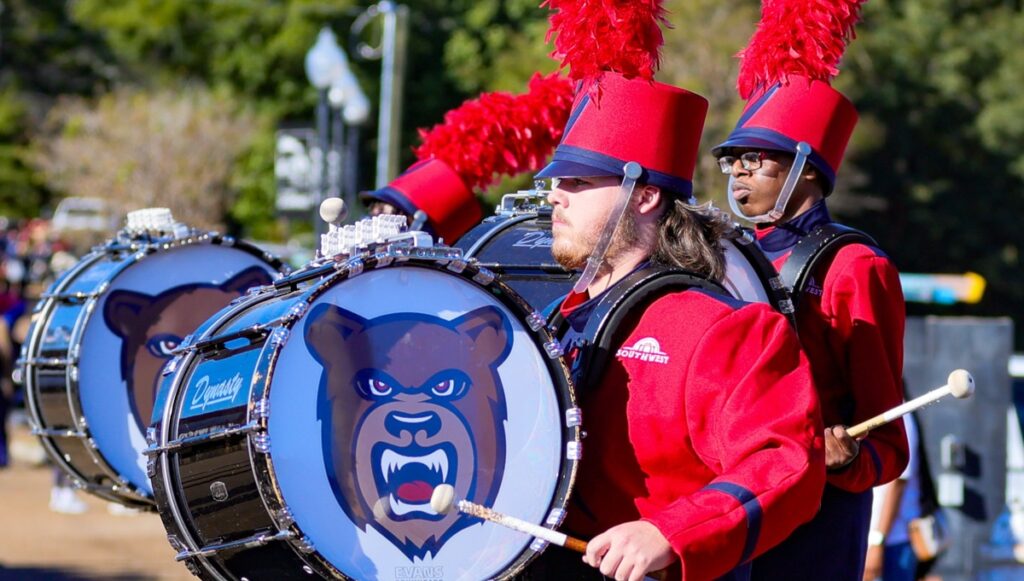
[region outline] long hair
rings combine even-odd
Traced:
[[[677,199],[668,201],[668,206],[659,221],[657,238],[651,258],[654,262],[678,267],[703,276],[719,283],[725,275],[725,256],[721,238],[732,229],[732,225],[728,218],[710,203],[694,206]]]

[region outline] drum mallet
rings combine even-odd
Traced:
[[[582,553],[586,552],[587,542],[550,529],[533,524],[514,517],[502,514],[481,505],[465,500],[454,501],[454,488],[450,485],[442,484],[434,488],[430,503],[432,509],[439,514],[447,514],[454,506],[458,511],[526,534],[557,545]]]
[[[319,210],[319,214],[322,220],[338,229],[347,216],[348,212],[345,202],[341,198],[333,197],[325,198],[321,204]]]
[[[883,413],[851,427],[847,429],[847,433],[854,438],[862,437],[872,430],[934,402],[950,394],[959,399],[969,398],[973,394],[975,387],[973,378],[967,370],[957,369],[948,375],[947,384],[934,389],[923,395],[906,402]]]

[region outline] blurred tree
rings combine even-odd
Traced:
[[[154,77],[168,79],[199,79],[215,89],[229,89],[282,115],[309,111],[315,100],[303,70],[304,56],[322,25],[336,24],[350,12],[355,4],[352,0],[338,0],[328,3],[311,0],[76,0],[68,4],[76,22],[103,36],[121,60]]]
[[[43,188],[41,177],[36,174],[27,159],[27,107],[23,95],[11,86],[0,90],[0,215],[19,217],[36,216],[48,193]]]
[[[665,30],[665,46],[658,80],[686,88],[707,98],[709,102],[709,110],[701,142],[697,168],[694,180],[694,193],[700,201],[714,201],[719,207],[729,208],[725,195],[727,182],[721,174],[716,160],[710,153],[711,148],[723,141],[734,126],[744,104],[739,97],[735,86],[740,62],[733,56],[747,44],[758,20],[760,3],[756,0],[734,0],[728,3],[717,0],[668,0],[665,4],[672,28]]]
[[[863,210],[851,220],[875,235],[903,270],[925,272],[979,272],[990,282],[985,299],[979,306],[941,309],[946,314],[964,313],[1020,316],[1024,297],[1024,275],[1020,257],[1024,234],[1018,222],[1024,211],[1024,97],[1019,90],[1024,41],[1024,9],[1019,1],[882,0],[867,3],[858,38],[849,51],[840,86],[856,103],[862,115],[861,143],[848,159],[860,168],[864,180],[854,188],[874,197],[847,206]],[[935,310],[912,306],[912,313]],[[1018,338],[1024,339],[1024,326],[1018,326]]]
[[[178,220],[199,228],[221,228],[236,193],[229,187],[234,164],[241,154],[249,149],[252,137],[267,129],[255,115],[239,109],[233,100],[196,87],[145,93],[136,89],[120,89],[93,102],[82,99],[66,99],[53,108],[49,117],[50,132],[42,139],[35,161],[52,188],[77,196],[104,198],[123,211],[155,206],[169,207]]]
[[[4,0],[0,5],[0,213],[8,216],[23,217],[38,216],[50,202],[51,194],[29,161],[29,147],[33,127],[37,125],[57,96],[63,94],[89,95],[108,86],[122,76],[114,58],[98,35],[92,34],[72,21],[66,13],[66,0]]]
[[[276,119],[312,119],[316,96],[303,71],[304,57],[321,26],[331,26],[344,44],[354,70],[372,101],[378,94],[379,63],[358,61],[348,32],[356,16],[374,2],[347,0],[328,3],[312,0],[78,0],[70,4],[76,22],[102,35],[123,61],[159,80],[197,78],[212,87],[229,89],[238,99],[251,101]],[[536,0],[409,0],[410,24],[403,113],[402,168],[413,161],[411,147],[419,141],[415,129],[439,123],[444,113],[484,89],[524,90],[530,74],[544,67],[553,68],[542,39],[548,25]],[[268,203],[273,199],[272,146],[265,138],[256,141],[264,149],[246,153],[233,181],[246,184],[238,201],[241,206],[232,215],[238,223],[266,233],[275,231]],[[364,134],[362,187],[373,182],[376,120],[372,118]],[[364,35],[370,44],[379,43],[379,26],[369,26]]]

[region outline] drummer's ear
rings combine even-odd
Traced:
[[[474,344],[474,358],[493,366],[500,364],[507,356],[511,350],[511,327],[506,317],[496,308],[492,306],[486,306],[470,312],[454,320],[455,329],[461,334],[470,338]]]
[[[331,304],[322,303],[315,306],[311,312],[305,327],[305,341],[307,348],[315,359],[322,364],[337,358],[338,347],[354,335],[361,332],[366,326],[367,320],[352,312]]]
[[[143,318],[148,309],[153,303],[155,297],[147,294],[124,290],[115,290],[109,295],[103,309],[104,320],[109,328],[117,335],[122,338],[127,338],[133,331],[141,329],[138,322]],[[142,329],[148,326],[143,324]]]
[[[271,277],[264,268],[257,266],[252,266],[242,271],[224,283],[221,287],[224,291],[241,294],[245,293],[248,289],[258,286],[270,284],[272,281]]]

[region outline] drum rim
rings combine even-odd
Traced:
[[[562,439],[558,479],[546,513],[546,519],[558,511],[563,517],[573,489],[578,468],[578,457],[570,459],[567,449],[572,442],[578,448],[582,442],[582,429],[579,424],[567,425],[566,412],[578,408],[568,366],[563,358],[546,356],[544,341],[554,341],[545,324],[535,329],[525,322],[530,315],[539,313],[508,285],[496,278],[486,280],[493,275],[470,260],[463,260],[457,251],[442,259],[420,256],[410,256],[395,260],[379,255],[362,255],[325,267],[317,267],[324,276],[306,287],[299,286],[310,278],[300,275],[290,282],[287,276],[280,280],[273,290],[264,289],[224,311],[217,324],[208,326],[203,335],[196,337],[196,343],[210,338],[260,303],[276,298],[295,301],[284,317],[292,319],[277,326],[291,334],[296,323],[303,319],[308,309],[318,298],[336,285],[367,270],[399,265],[455,274],[486,291],[517,317],[544,361],[549,375],[556,386]],[[247,440],[251,471],[259,491],[264,509],[279,530],[292,532],[293,536],[286,540],[296,555],[320,574],[345,579],[349,578],[318,551],[312,548],[300,525],[290,518],[290,511],[278,485],[272,451],[264,453],[257,449],[251,436]],[[174,371],[163,414],[158,442],[163,443],[176,436],[180,414],[180,400],[187,389],[185,379],[201,359],[195,351],[190,351],[181,360]],[[270,387],[278,359],[287,340],[274,341],[272,331],[264,338],[259,357],[252,371],[262,376],[249,392],[247,419],[251,419],[262,401],[269,401]],[[165,479],[160,488],[168,498],[158,500],[167,502],[189,518],[175,519],[176,529],[187,527],[188,549],[199,550],[196,532],[177,478],[172,481],[168,476],[175,476],[177,462],[171,463],[167,452],[161,452],[153,460],[161,463],[155,478]],[[514,576],[540,554],[529,543],[497,576],[502,579]],[[214,558],[200,557],[210,571],[218,571],[223,566]],[[269,416],[258,418],[263,434],[268,434]],[[282,293],[284,287],[294,282],[290,291]],[[298,304],[304,305],[296,316]]]
[[[535,212],[521,214],[507,215],[497,214],[484,219],[457,241],[455,247],[463,249],[465,258],[474,258],[481,249],[503,231],[523,222],[538,218],[539,214]],[[463,243],[477,230],[483,230],[477,237],[472,239],[468,245]],[[500,218],[489,223],[487,219]],[[486,224],[489,228],[483,229]]]
[[[18,363],[25,382],[26,399],[33,423],[41,429],[46,429],[38,404],[33,369],[38,366],[30,361],[39,355],[43,336],[49,328],[53,315],[63,299],[61,292],[69,287],[83,275],[106,258],[113,256],[122,262],[93,288],[84,300],[68,342],[65,388],[68,398],[68,407],[74,422],[73,428],[83,435],[84,446],[101,473],[107,476],[114,484],[105,486],[90,481],[83,471],[74,466],[60,454],[51,436],[39,435],[44,448],[55,464],[69,476],[74,484],[100,497],[126,506],[154,510],[155,502],[152,495],[146,493],[119,473],[93,439],[89,422],[82,407],[79,356],[84,333],[94,314],[97,305],[115,279],[137,263],[149,257],[179,248],[203,245],[222,246],[239,250],[256,258],[277,273],[286,272],[287,266],[279,258],[253,244],[211,231],[194,231],[188,236],[177,239],[165,238],[136,238],[127,243],[120,242],[115,238],[95,247],[74,266],[63,273],[44,291],[35,311],[36,319],[29,330],[24,359]]]

